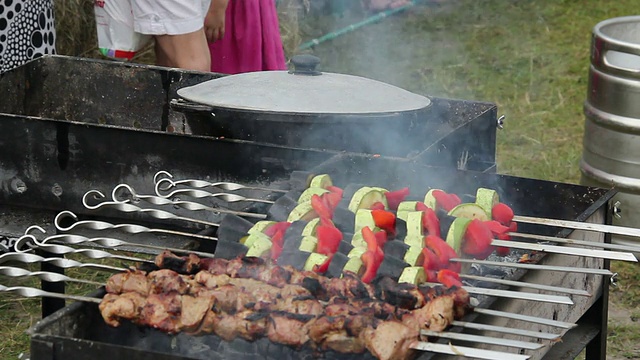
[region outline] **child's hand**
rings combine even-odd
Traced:
[[[224,35],[225,31],[225,16],[226,10],[229,0],[212,0],[209,9],[205,18],[204,27],[206,37],[209,42],[214,42],[221,39]]]

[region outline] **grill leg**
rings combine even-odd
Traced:
[[[44,318],[65,306],[65,299],[60,299],[43,297],[41,301],[41,305],[42,317]],[[60,282],[54,283],[45,281],[41,281],[41,287],[43,291],[60,293],[65,294],[65,282]],[[63,274],[65,273],[63,269],[53,265],[45,263],[41,263],[41,271],[53,272]],[[36,253],[41,256],[46,258],[55,257],[62,257],[62,256],[43,251],[37,248]]]

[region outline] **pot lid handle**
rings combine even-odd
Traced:
[[[300,55],[296,55],[291,58],[294,69],[288,73],[298,75],[309,75],[314,76],[323,74],[321,72],[316,70],[316,68],[319,64],[321,60],[317,57],[309,54],[304,54]]]

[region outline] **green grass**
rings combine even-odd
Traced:
[[[577,1],[447,0],[437,7],[421,7],[363,28],[316,47],[311,52],[322,58],[321,70],[354,74],[384,81],[421,94],[497,103],[500,114],[507,115],[505,130],[500,131],[498,139],[498,165],[501,173],[562,182],[578,183],[583,125],[582,105],[586,97],[591,29],[600,21],[613,17],[633,14],[638,11],[637,0]],[[39,316],[39,300],[27,300],[13,295],[1,295],[0,300],[0,359],[16,359],[21,352],[28,351],[28,338],[24,332]],[[93,40],[91,7],[79,0],[58,0],[57,5],[58,18],[66,29],[58,28],[61,54],[96,56],[95,47],[85,42]],[[286,19],[300,19],[298,24],[283,23],[286,33],[287,54],[294,54],[296,44],[363,19],[363,13],[348,13],[343,16],[299,16],[288,9]],[[611,301],[628,309],[631,317],[639,317],[640,290],[635,287],[640,279],[638,266],[614,262],[614,270],[620,273],[619,287],[611,291]],[[609,353],[638,359],[639,326],[610,324]],[[70,290],[79,293],[87,292],[85,287]],[[0,277],[0,284],[16,283]],[[151,61],[152,55],[140,61]]]

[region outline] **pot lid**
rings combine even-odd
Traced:
[[[186,100],[218,108],[266,112],[320,114],[374,114],[403,112],[424,109],[432,103],[428,98],[405,90],[389,84],[357,76],[332,73],[322,73],[314,69],[319,63],[319,58],[309,55],[297,55],[292,60],[295,71],[266,71],[245,73],[221,77],[192,86],[179,89],[177,94]]]

